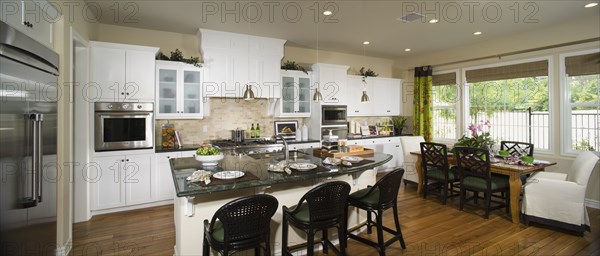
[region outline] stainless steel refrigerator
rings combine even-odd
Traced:
[[[56,155],[57,119],[57,100],[60,95],[57,84],[58,64],[59,57],[55,52],[0,21],[0,172],[0,220],[1,240],[0,255],[54,255],[56,250],[56,185],[61,178],[57,169]]]

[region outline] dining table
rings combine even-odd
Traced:
[[[522,183],[521,176],[539,171],[544,171],[546,167],[556,165],[556,162],[543,161],[537,160],[532,164],[512,163],[501,159],[490,163],[490,172],[498,174],[509,176],[510,202],[511,217],[513,224],[519,224],[519,205]],[[418,177],[417,190],[418,194],[422,192],[423,178],[421,151],[414,151],[409,154],[417,156],[415,167]],[[456,164],[456,158],[450,154],[448,156],[448,161],[450,165]]]

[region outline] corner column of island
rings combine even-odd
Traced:
[[[291,206],[295,205],[304,194],[318,184],[333,180],[339,180],[347,182],[352,188],[351,193],[374,184],[376,180],[377,167],[387,163],[392,159],[392,155],[380,153],[376,153],[371,157],[365,157],[363,161],[353,166],[332,166],[323,164],[321,158],[312,155],[312,150],[299,151],[297,156],[290,160],[296,162],[309,162],[318,166],[316,170],[303,172],[295,172],[291,174],[268,171],[269,166],[278,162],[283,158],[281,154],[272,154],[233,156],[225,156],[214,169],[203,168],[201,163],[192,157],[171,159],[170,164],[176,191],[176,197],[174,201],[174,215],[176,239],[175,250],[175,255],[201,255],[203,239],[203,221],[211,218],[220,207],[230,201],[243,196],[262,193],[271,195],[277,198],[279,203],[278,209],[272,219],[271,226],[271,251],[276,255],[281,253],[282,221],[282,205]],[[236,170],[244,172],[246,177],[223,181],[213,177],[211,184],[192,182],[186,180],[193,172],[202,169],[213,172],[228,170]],[[356,227],[367,220],[363,210],[360,215],[356,209],[349,209],[348,228]],[[289,228],[289,246],[305,243],[306,239],[305,233]],[[337,239],[337,232],[331,231],[330,236],[333,240]]]

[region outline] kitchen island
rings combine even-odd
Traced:
[[[261,193],[273,195],[279,202],[278,210],[272,218],[271,229],[271,240],[272,252],[279,255],[281,251],[281,228],[282,217],[281,208],[284,204],[289,207],[297,204],[301,196],[316,185],[332,180],[338,180],[345,181],[351,185],[353,192],[366,187],[375,183],[376,168],[393,159],[391,155],[376,152],[372,157],[365,157],[363,161],[350,167],[337,167],[323,164],[321,158],[312,155],[312,149],[291,154],[290,161],[299,162],[309,162],[318,165],[316,170],[300,172],[295,171],[291,174],[268,171],[269,166],[282,160],[283,154],[262,154],[235,156],[228,155],[213,169],[203,169],[213,172],[225,170],[237,170],[245,173],[244,177],[231,180],[219,180],[213,177],[210,184],[191,182],[186,180],[193,172],[203,167],[194,157],[171,159],[170,163],[177,196],[174,203],[174,214],[176,238],[175,255],[202,255],[203,227],[204,218],[210,220],[217,209],[229,201],[242,196]],[[348,221],[348,228],[357,226],[366,220],[366,215],[351,209]],[[306,242],[304,233],[290,227],[289,234],[289,246]],[[336,239],[336,232],[331,233],[332,240]]]

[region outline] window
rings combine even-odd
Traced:
[[[467,83],[464,88],[466,99],[465,128],[470,124],[488,121],[491,123],[490,134],[498,142],[505,140],[529,142],[534,144],[536,149],[550,150],[549,121],[549,86],[548,75],[549,59],[545,59],[518,63],[509,65],[469,69],[464,72]]]
[[[563,84],[563,89],[566,96],[563,115],[563,149],[568,153],[585,150],[599,151],[600,147],[600,52],[595,50],[591,51],[561,55],[561,73]]]
[[[433,135],[434,139],[447,140],[453,140],[457,139],[457,108],[459,91],[458,91],[456,71],[450,73],[434,74],[432,78],[433,86],[432,94],[433,98]]]

